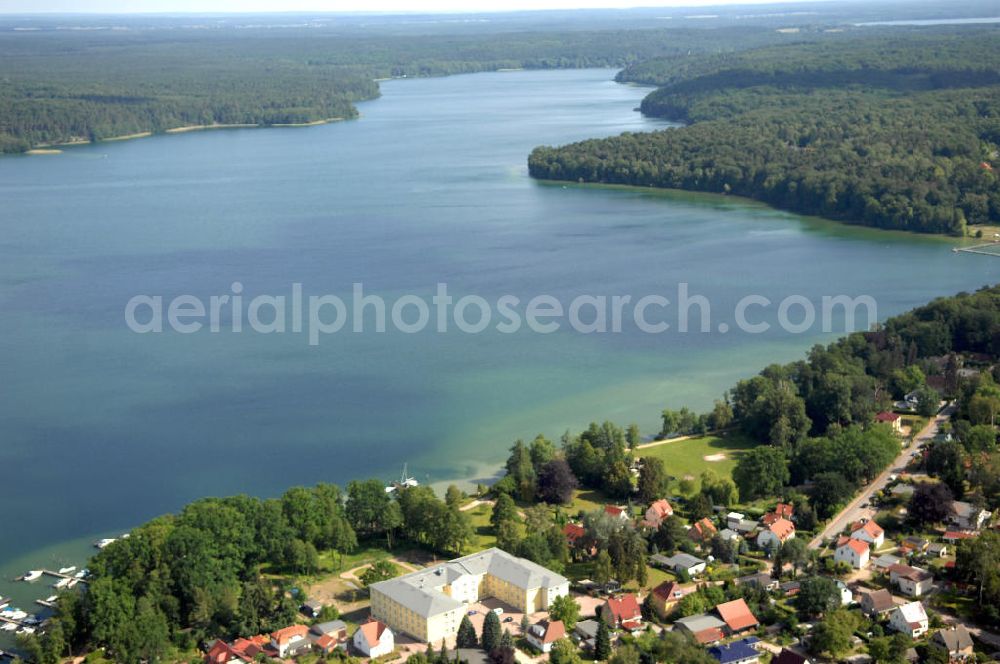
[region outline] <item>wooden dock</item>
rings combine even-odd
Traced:
[[[56,571],[48,570],[41,570],[44,576],[48,576],[63,580],[68,580],[86,584],[89,582],[86,579],[77,577],[73,575],[65,574]]]
[[[955,248],[954,251],[974,254],[991,256],[996,257],[1000,257],[1000,243],[996,242],[990,242],[968,247]]]

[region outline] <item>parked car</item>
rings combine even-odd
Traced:
[[[478,611],[474,610],[467,611],[469,616],[473,616],[477,615]]]
[[[513,617],[509,616],[503,619],[504,624],[505,623],[510,623],[514,621]]]
[[[493,613],[499,616],[503,614],[505,610],[501,607],[497,607],[492,610]]]

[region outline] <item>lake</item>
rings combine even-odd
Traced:
[[[207,298],[241,282],[245,296],[286,293],[297,282],[309,293],[349,295],[355,282],[390,299],[409,294],[429,297],[440,282],[456,295],[574,298],[579,295],[662,294],[672,300],[679,281],[709,298],[714,311],[728,312],[743,295],[872,295],[881,319],[938,296],[1000,281],[1000,260],[952,253],[949,240],[884,233],[811,220],[723,197],[537,183],[527,177],[526,156],[533,146],[665,127],[633,111],[648,89],[612,83],[613,70],[493,73],[385,82],[382,98],[362,104],[360,120],[308,128],[213,131],[75,147],[61,155],[0,158],[0,295],[4,325],[0,337],[0,474],[3,496],[0,526],[0,592],[26,601],[30,589],[5,583],[26,568],[77,563],[95,537],[119,532],[201,496],[245,492],[273,497],[292,485],[397,477],[404,462],[421,483],[490,477],[515,438],[583,429],[590,420],[636,422],[651,435],[663,406],[706,408],[731,384],[775,361],[790,361],[833,332],[643,334],[631,325],[618,334],[461,332],[339,332],[310,347],[303,334],[203,333],[134,334],[125,326],[124,305],[137,294]]]

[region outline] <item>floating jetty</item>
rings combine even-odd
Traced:
[[[62,568],[60,571],[46,570],[34,570],[24,575],[21,579],[25,581],[33,581],[43,576],[53,577],[57,580],[53,587],[60,589],[72,588],[79,583],[88,583],[86,578],[87,570],[82,570],[73,574],[70,573],[75,571],[77,567]]]

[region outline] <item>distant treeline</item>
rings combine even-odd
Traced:
[[[705,40],[703,30],[628,30],[425,35],[361,34],[310,29],[282,30],[171,31],[106,31],[0,32],[0,152],[19,152],[41,145],[95,140],[193,125],[230,124],[266,125],[300,123],[357,116],[354,102],[378,97],[377,78],[428,76],[519,68],[621,67],[640,60],[692,52],[702,53],[772,43],[782,37],[769,29],[721,29],[718,40]]]
[[[793,211],[877,227],[935,233],[965,234],[968,225],[1000,222],[1000,190],[995,172],[1000,134],[1000,31],[979,31],[936,37],[914,34],[888,41],[863,39],[762,48],[739,53],[692,58],[657,59],[625,68],[618,79],[664,84],[642,101],[644,114],[690,123],[684,128],[581,142],[559,148],[539,147],[529,157],[530,174],[539,178],[674,188],[744,195]]]

